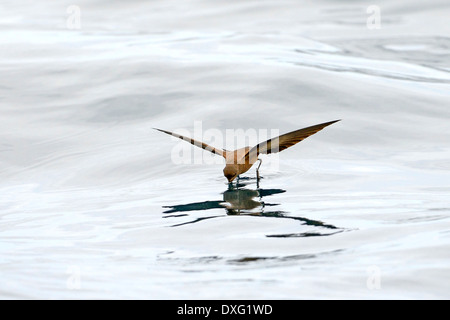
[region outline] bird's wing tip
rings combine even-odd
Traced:
[[[339,120],[336,120],[325,123],[327,125],[329,125],[342,121],[342,119],[337,119]]]

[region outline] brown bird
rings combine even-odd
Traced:
[[[336,120],[334,121],[328,122],[312,126],[287,133],[275,138],[270,139],[251,148],[247,146],[243,148],[232,151],[230,151],[213,147],[205,143],[171,132],[155,128],[154,129],[181,139],[201,148],[223,157],[226,159],[226,165],[223,171],[225,176],[230,183],[241,174],[246,172],[258,161],[260,161],[256,171],[258,181],[259,179],[259,169],[263,160],[258,159],[259,154],[269,154],[279,152],[288,148],[294,145],[308,137],[318,132],[324,128],[341,120]]]

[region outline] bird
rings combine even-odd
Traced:
[[[172,136],[176,137],[217,155],[224,157],[226,161],[226,165],[222,172],[230,185],[241,174],[246,172],[259,160],[259,164],[256,170],[257,180],[261,179],[258,172],[263,161],[257,157],[261,154],[270,154],[282,151],[294,145],[308,137],[320,131],[324,128],[341,120],[332,121],[311,126],[287,133],[260,143],[252,147],[247,146],[233,151],[213,147],[203,142],[172,132],[156,128],[152,128]]]

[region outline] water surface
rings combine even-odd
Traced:
[[[112,3],[99,1],[77,1],[81,14],[80,29],[68,29],[68,2],[3,1],[1,5],[0,75],[0,298],[60,299],[85,298],[233,299],[364,298],[423,299],[450,298],[450,183],[450,76],[449,1],[381,2],[381,29],[367,29],[367,4],[329,1],[167,1]],[[262,165],[259,187],[253,169],[243,176],[239,188],[230,190],[222,174],[223,164],[174,164],[171,159],[172,149],[178,142],[152,128],[193,130],[197,120],[204,129],[277,129],[281,133],[336,119],[344,119],[280,154],[280,169]],[[201,159],[203,153],[195,151],[192,160]]]

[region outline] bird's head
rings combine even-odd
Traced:
[[[223,171],[224,173],[224,175],[227,179],[230,184],[238,175],[237,168],[236,168],[233,166],[226,166]]]

